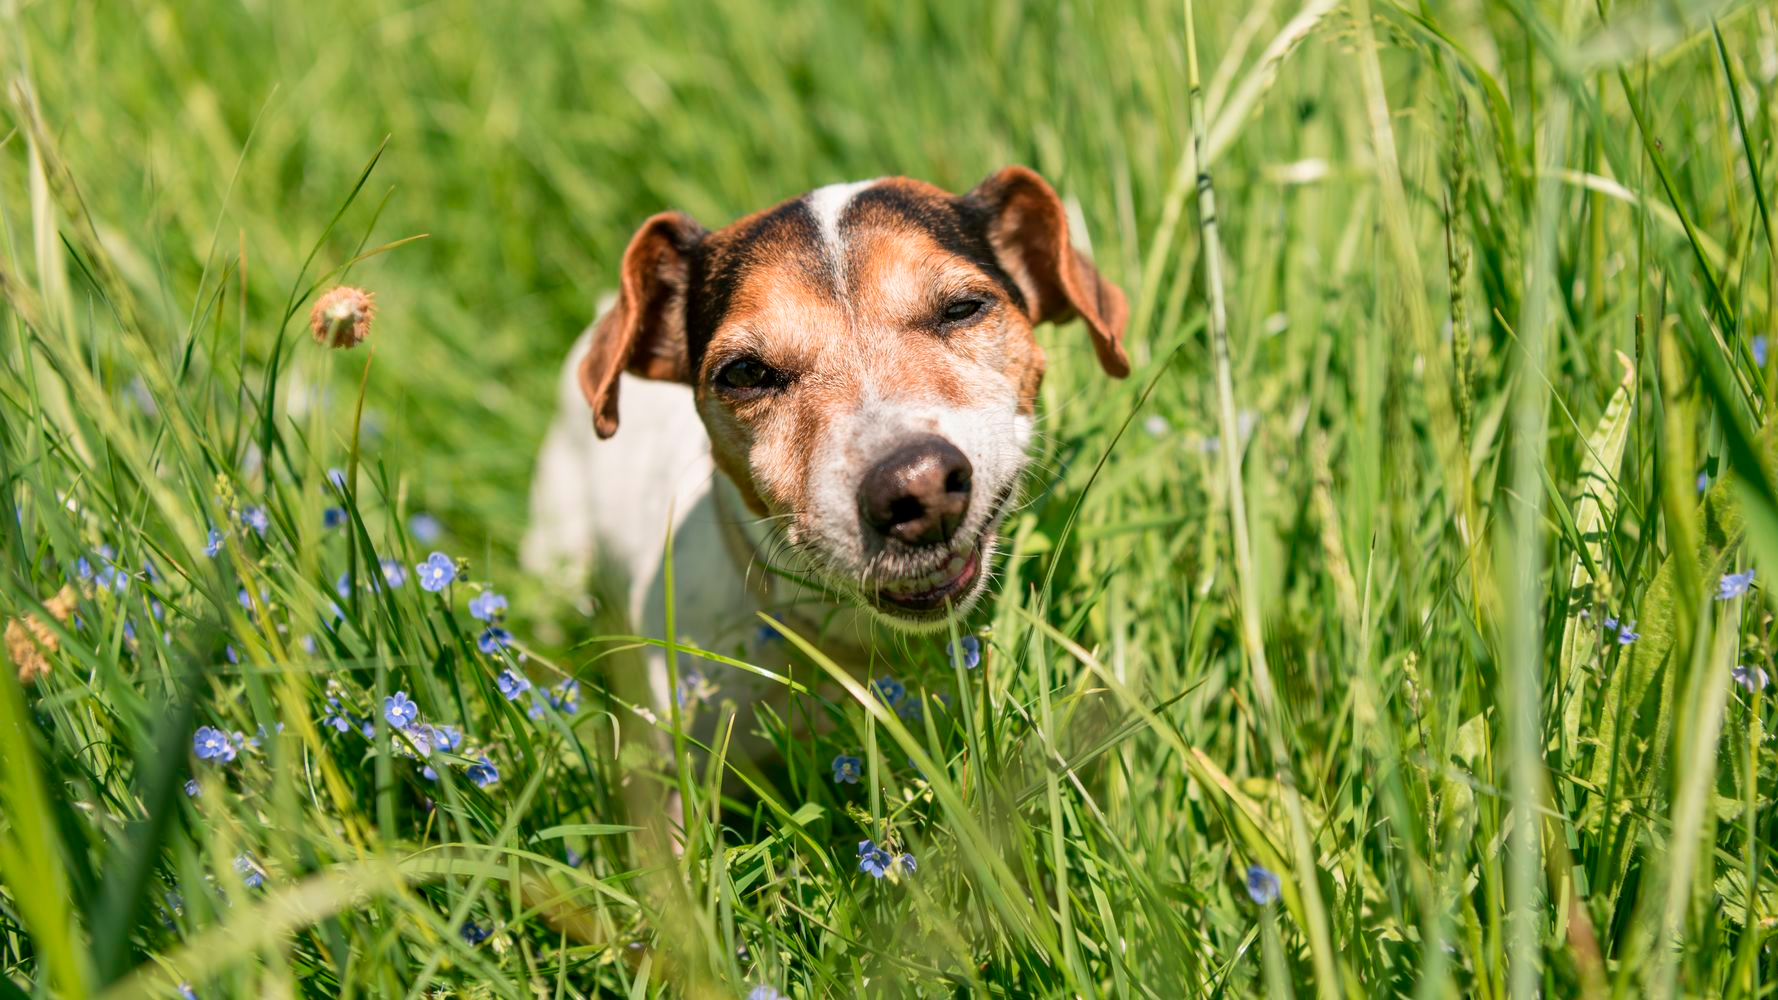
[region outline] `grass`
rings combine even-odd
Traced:
[[[1778,122],[1778,12],[1764,3],[1082,3],[619,4],[141,3],[12,5],[4,14],[0,266],[0,614],[32,660],[31,627],[54,638],[42,677],[0,670],[0,997],[434,996],[871,995],[1765,996],[1778,978],[1778,857],[1769,723],[1778,551],[1778,396],[1773,141]],[[641,722],[623,662],[645,640],[592,600],[551,594],[516,568],[532,459],[552,412],[558,366],[642,218],[675,206],[712,225],[824,182],[902,172],[961,190],[1009,161],[1033,165],[1070,199],[1101,269],[1131,294],[1133,378],[1106,382],[1077,327],[1047,330],[1040,450],[993,602],[959,626],[987,649],[980,670],[947,659],[944,642],[883,636],[867,675],[828,660],[819,636],[761,636],[718,650],[672,645],[675,668],[702,694],[655,726],[766,734],[785,765],[746,791],[682,739],[674,756],[622,737]],[[839,685],[845,697],[800,701],[825,734],[804,739],[724,693],[718,662]],[[327,353],[302,328],[317,292],[342,281],[374,289],[380,310],[368,347]],[[423,765],[380,708],[398,690],[466,739]],[[488,587],[510,596],[511,648],[484,652],[467,601]],[[861,839],[917,857],[918,871],[878,880],[857,871]],[[658,796],[670,784],[684,796],[683,853],[663,852]],[[226,763],[193,756],[198,726],[255,738]],[[461,561],[449,588],[423,591],[412,569],[436,548]],[[898,713],[871,691],[885,674],[925,701]],[[1275,904],[1249,897],[1253,865],[1278,875]],[[534,697],[578,677],[575,712]],[[839,752],[861,758],[858,784],[831,779]],[[1755,572],[1747,593],[1718,600],[1726,573]],[[535,686],[514,702],[499,687],[508,668]]]

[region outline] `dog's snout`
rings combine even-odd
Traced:
[[[949,540],[961,523],[969,507],[973,470],[968,458],[951,442],[939,436],[927,436],[898,447],[865,475],[859,487],[859,502],[864,521],[885,538],[892,538],[910,545],[936,544]]]

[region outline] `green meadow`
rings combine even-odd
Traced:
[[[984,2],[201,0],[34,1],[0,9],[0,998],[430,997],[1769,996],[1778,980],[1778,765],[1771,736],[1778,546],[1778,226],[1778,7],[1767,0],[1338,0]],[[995,595],[945,637],[879,636],[867,673],[829,659],[822,638],[770,627],[732,648],[633,633],[599,579],[564,595],[518,566],[530,478],[567,348],[611,289],[627,238],[650,213],[677,207],[710,227],[829,182],[905,173],[960,192],[1010,162],[1039,170],[1068,201],[1077,243],[1130,298],[1130,379],[1105,378],[1078,323],[1038,331],[1050,359],[1024,502],[1008,524]],[[367,342],[331,351],[310,338],[309,309],[336,283],[375,293]],[[798,698],[819,736],[723,689],[745,669],[843,691]],[[655,714],[639,703],[639,652],[665,643],[681,697]],[[770,767],[728,758],[743,737],[774,744]]]

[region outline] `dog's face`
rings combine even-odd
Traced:
[[[1129,371],[1122,345],[1125,300],[1070,246],[1062,204],[1041,177],[1012,166],[960,197],[901,177],[823,188],[708,233],[683,214],[656,215],[637,232],[625,255],[619,301],[597,330],[580,374],[601,437],[617,430],[617,378],[621,371],[691,383],[718,462],[756,513],[769,518],[805,565],[796,568],[856,598],[896,626],[919,629],[966,611],[983,591],[997,528],[1017,490],[1033,428],[1033,409],[1045,362],[1032,325],[1080,315],[1106,372],[1121,377]]]

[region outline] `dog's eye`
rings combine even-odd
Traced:
[[[715,380],[719,387],[734,390],[752,390],[770,388],[782,382],[782,375],[759,360],[748,358],[743,358],[728,363],[718,371]]]
[[[982,307],[982,301],[975,299],[959,299],[948,304],[944,307],[942,315],[945,321],[953,323],[965,320],[977,314]]]

